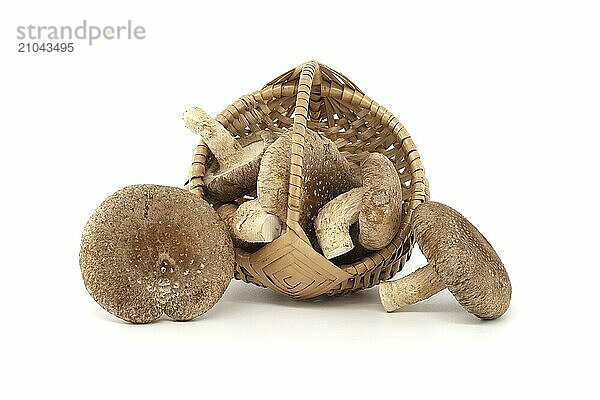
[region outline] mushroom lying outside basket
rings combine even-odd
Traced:
[[[236,247],[235,278],[256,285],[270,288],[296,299],[309,299],[323,294],[334,295],[344,294],[371,287],[391,278],[401,269],[410,256],[414,241],[410,223],[412,214],[418,205],[429,199],[429,191],[422,164],[415,146],[404,126],[390,112],[367,96],[353,83],[342,74],[318,62],[311,61],[283,74],[252,94],[243,96],[219,114],[215,119],[240,140],[260,131],[291,132],[292,143],[286,220],[283,235],[252,253]],[[402,216],[400,229],[391,243],[381,250],[369,252],[363,258],[347,264],[336,265],[316,251],[299,223],[301,216],[301,199],[304,191],[312,190],[315,196],[327,196],[324,190],[314,189],[321,177],[313,176],[304,162],[305,140],[307,129],[317,132],[331,140],[350,163],[356,174],[360,174],[359,164],[371,153],[378,152],[389,158],[398,172],[402,185]],[[193,193],[203,197],[203,178],[211,153],[201,139],[194,151],[191,169],[186,187]],[[256,197],[256,192],[247,193],[246,199]]]

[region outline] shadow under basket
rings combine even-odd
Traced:
[[[371,287],[394,276],[403,266],[410,256],[414,241],[410,222],[414,209],[429,198],[429,191],[422,164],[415,146],[404,126],[387,110],[368,97],[353,83],[343,75],[320,63],[311,61],[283,74],[252,94],[243,96],[215,117],[226,129],[237,137],[244,137],[256,131],[267,130],[278,132],[291,131],[292,141],[290,175],[286,227],[282,235],[253,253],[236,247],[235,278],[256,285],[270,288],[295,299],[309,299],[323,294],[340,295]],[[380,250],[370,252],[363,258],[344,265],[335,265],[315,250],[299,224],[299,201],[302,191],[306,189],[306,180],[303,174],[303,153],[304,137],[307,127],[330,139],[358,173],[360,163],[372,152],[383,153],[392,161],[402,181],[403,213],[400,230],[389,245]],[[187,187],[192,192],[202,196],[205,166],[212,154],[201,139],[194,151]]]

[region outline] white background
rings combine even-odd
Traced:
[[[2,398],[181,398],[262,397],[340,398],[390,396],[394,398],[514,398],[597,397],[598,332],[597,328],[598,246],[598,148],[600,97],[599,10],[594,2],[464,2],[380,2],[371,0],[359,2],[178,2],[146,3],[102,1],[93,6],[75,2],[44,1],[1,4],[1,117],[1,270],[2,321],[0,390]],[[133,182],[182,186],[196,138],[183,127],[180,114],[189,106],[198,104],[214,115],[243,94],[250,93],[284,71],[314,58],[342,72],[374,99],[392,111],[404,123],[420,151],[434,199],[455,207],[481,229],[502,257],[513,283],[513,302],[506,316],[484,323],[464,312],[448,292],[390,315],[381,309],[376,288],[347,297],[297,303],[267,290],[233,281],[221,301],[206,315],[189,323],[160,322],[139,327],[122,322],[103,311],[87,294],[79,274],[78,257],[80,235],[88,215],[110,193]],[[119,25],[129,20],[146,28],[147,38],[141,41],[98,41],[91,47],[80,41],[72,54],[17,54],[17,25],[79,25],[84,18],[95,25]],[[425,264],[418,248],[401,275]]]

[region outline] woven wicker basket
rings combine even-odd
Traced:
[[[283,235],[252,254],[236,247],[235,278],[256,285],[270,288],[296,299],[309,299],[323,294],[334,295],[344,294],[371,287],[394,276],[403,266],[410,256],[414,241],[410,225],[413,210],[429,197],[428,185],[416,147],[402,124],[387,110],[369,98],[345,76],[322,64],[312,61],[286,72],[266,85],[260,90],[242,97],[215,117],[227,130],[242,137],[259,130],[292,131],[292,148],[286,229]],[[399,233],[387,247],[350,264],[337,266],[315,251],[298,223],[299,217],[298,203],[303,186],[303,142],[307,127],[331,139],[345,157],[355,168],[371,151],[385,154],[395,165],[403,185],[403,217]],[[194,151],[192,164],[186,188],[202,197],[205,165],[212,155],[201,139]]]

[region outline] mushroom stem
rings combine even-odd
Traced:
[[[346,253],[352,250],[354,246],[349,229],[352,224],[358,221],[359,215],[361,208],[364,189],[362,187],[352,189],[340,195],[322,207],[315,221],[315,230],[318,241],[324,255],[327,259],[331,259]]]
[[[410,274],[394,281],[382,282],[380,285],[379,292],[382,305],[387,312],[391,312],[401,308],[407,305],[411,305],[426,299],[446,288],[446,286],[442,281],[434,270],[431,264],[429,264],[416,270]]]
[[[270,242],[280,235],[281,231],[281,224],[278,217],[263,210],[259,202],[255,199],[244,203],[238,207],[234,221],[233,229],[235,236],[244,241],[252,243],[265,243]]]
[[[191,107],[184,113],[183,117],[186,127],[194,133],[201,136],[219,163],[222,170],[227,169],[237,163],[243,154],[242,147],[238,141],[217,121],[211,117],[203,110],[197,107]]]
[[[428,261],[428,265],[396,281],[380,284],[380,296],[382,304],[388,312],[425,299],[445,288],[449,290],[463,308],[480,319],[494,319],[503,315],[509,307],[512,291],[512,287],[504,265],[491,245],[478,229],[457,211],[441,203],[426,201],[415,208],[412,217],[412,225],[416,242]]]

